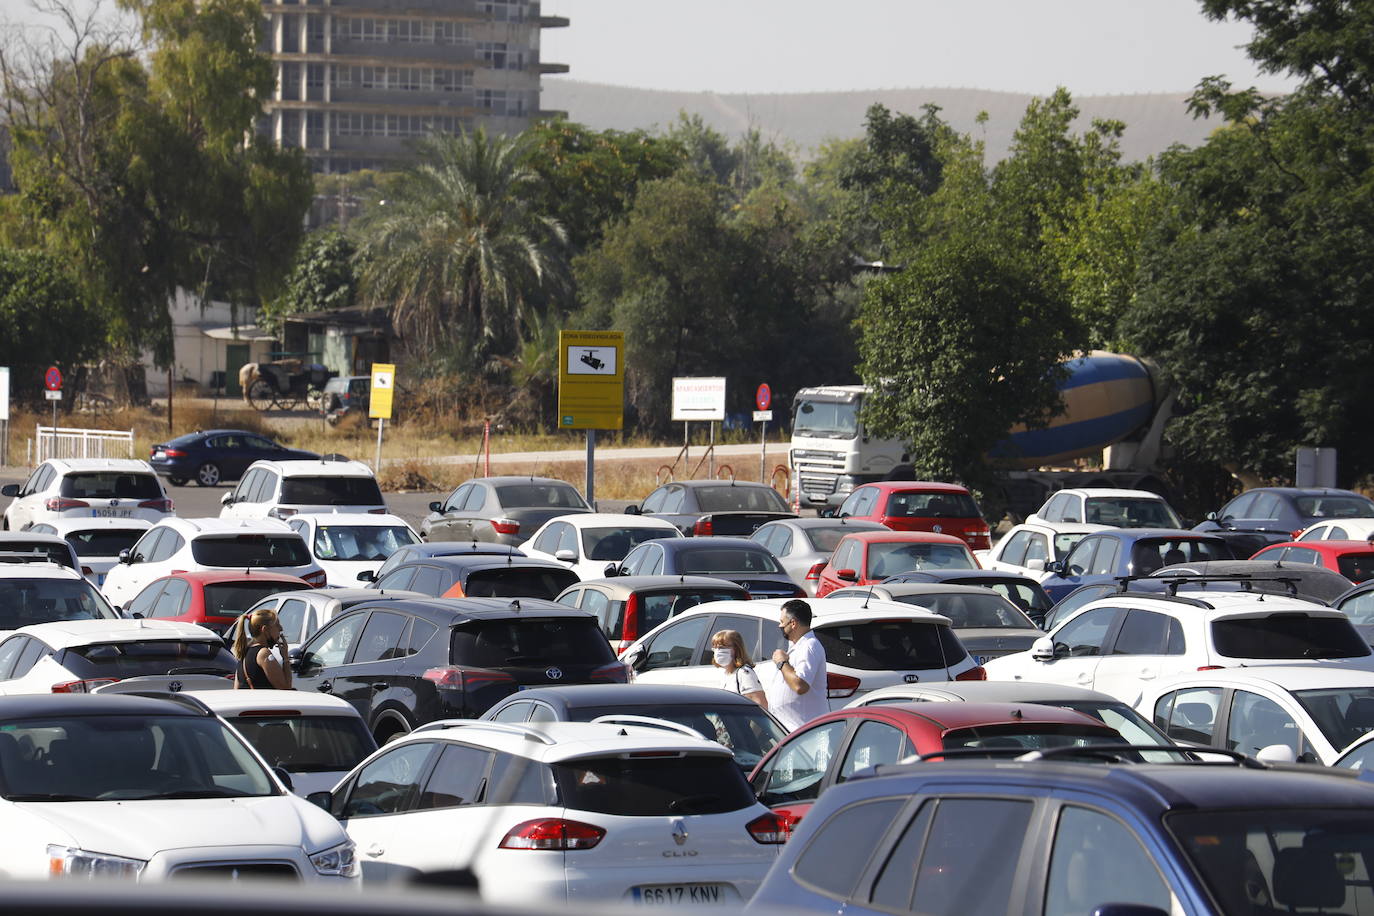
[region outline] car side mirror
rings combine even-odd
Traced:
[[[124,548],[119,551],[118,558],[118,562],[122,564],[129,564],[133,562],[129,548]]]
[[[145,615],[140,612],[132,612],[127,615],[131,619],[144,619]]]
[[[642,513],[641,507],[637,505],[629,505],[622,510],[624,514],[631,515],[641,515]]]
[[[859,579],[856,570],[847,568],[838,570],[835,573],[836,577],[842,580],[850,582],[855,582]]]
[[[429,510],[432,512],[442,514],[443,510],[443,503],[439,501],[433,501],[429,503]]]
[[[275,765],[271,768],[273,773],[278,778],[288,791],[294,792],[294,784],[290,773],[284,768],[278,765]]]
[[[618,564],[614,563],[610,563],[603,569],[603,576],[608,578],[620,576],[620,568]]]
[[[0,487],[0,495],[11,497],[17,497],[19,494],[19,485],[15,484],[11,484]]]
[[[642,667],[647,657],[644,645],[636,645],[627,650],[621,661],[636,671],[642,670]]]
[[[1055,650],[1053,640],[1048,636],[1044,636],[1036,639],[1032,644],[1030,651],[1030,655],[1033,660],[1044,662],[1055,659]]]
[[[1262,748],[1255,754],[1256,758],[1262,762],[1273,764],[1292,764],[1297,762],[1297,758],[1292,748],[1285,744],[1272,744]]]
[[[221,505],[226,506],[231,505],[235,500],[233,491],[224,493],[220,499]]]
[[[576,552],[570,549],[565,548],[556,551],[554,555],[556,560],[569,563],[574,563],[578,560]]]
[[[1219,517],[1217,512],[1213,511],[1206,514],[1206,520],[1211,521],[1217,521]]]
[[[1048,562],[1042,558],[1034,558],[1026,561],[1025,567],[1033,571],[1045,571]]]
[[[324,790],[309,793],[306,797],[306,801],[326,811],[331,811],[333,800],[332,791]]]
[[[823,518],[831,518],[836,517],[836,509],[832,507],[822,507],[817,510],[817,516]]]
[[[1042,569],[1045,571],[1061,575],[1065,573],[1065,561],[1061,560],[1055,560],[1044,562]]]
[[[364,569],[362,572],[358,573],[358,582],[377,582],[377,573]]]

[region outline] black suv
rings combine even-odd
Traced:
[[[540,599],[416,599],[358,605],[329,622],[292,654],[296,689],[331,693],[354,704],[379,744],[420,725],[438,719],[477,717],[500,700],[525,686],[625,682],[628,672],[616,658],[592,614]]]
[[[375,580],[374,587],[383,591],[413,591],[436,597],[477,597],[554,599],[567,588],[579,581],[578,575],[562,564],[523,556],[470,554],[419,558],[401,563]]]

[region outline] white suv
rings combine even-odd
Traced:
[[[276,572],[298,577],[317,587],[325,583],[325,572],[312,558],[301,536],[284,523],[275,519],[192,519],[170,518],[153,527],[131,548],[120,553],[120,562],[106,576],[102,591],[113,604],[121,606],[131,600],[148,584],[157,578],[177,572],[237,568]]]
[[[557,722],[523,724],[448,720],[428,724],[383,747],[360,765],[332,792],[310,796],[342,820],[352,841],[367,853],[363,865],[365,882],[404,882],[415,875],[467,869],[476,877],[483,903],[621,902],[629,904],[717,904],[737,910],[752,895],[775,858],[783,836],[777,817],[756,800],[729,750],[688,729],[660,720],[661,725]]]
[[[1184,526],[1178,515],[1160,495],[1147,490],[1099,488],[1074,488],[1057,491],[1033,514],[1027,518],[1027,522],[1067,522],[1102,525],[1123,528],[1180,528]]]
[[[364,513],[383,514],[388,511],[372,470],[362,462],[343,460],[308,460],[258,461],[249,467],[235,489],[222,497],[221,518],[286,518],[299,513]]]
[[[142,460],[120,459],[51,459],[40,464],[23,485],[10,484],[0,488],[0,495],[15,497],[3,515],[3,526],[9,530],[21,530],[36,522],[67,518],[141,518],[156,522],[172,514],[174,506],[150,465]]]
[[[117,619],[120,615],[97,590],[95,586],[73,569],[50,562],[0,565],[0,633],[35,624],[57,621],[97,619]]]

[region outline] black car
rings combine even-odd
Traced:
[[[1227,540],[1234,555],[1247,558],[1263,547],[1295,539],[1300,531],[1317,522],[1334,518],[1374,518],[1374,501],[1350,490],[1319,488],[1258,487],[1240,494],[1196,526],[1194,530],[1213,532]]]
[[[626,507],[625,513],[653,516],[670,522],[686,535],[707,536],[713,535],[748,536],[763,524],[774,520],[797,517],[776,490],[766,484],[743,481],[688,480],[670,482],[653,491],[640,505]]]
[[[568,482],[550,478],[528,477],[489,477],[473,479],[459,486],[443,501],[430,503],[430,513],[421,523],[419,534],[423,539],[433,541],[481,541],[513,546],[519,546],[550,519],[562,515],[593,512],[580,493]]]
[[[296,690],[332,693],[355,706],[379,744],[428,722],[446,718],[472,718],[524,687],[576,683],[624,683],[627,679],[626,667],[616,660],[594,617],[585,612],[539,599],[400,599],[375,605],[355,606],[317,631],[299,650],[292,650]]]
[[[526,597],[552,600],[567,588],[579,581],[577,574],[561,564],[522,556],[470,554],[413,559],[397,565],[374,583],[376,589],[389,591],[402,590],[418,592],[435,597]]]
[[[321,456],[313,452],[287,448],[259,434],[243,430],[218,429],[191,433],[151,446],[150,463],[157,474],[167,477],[172,486],[181,486],[193,479],[201,486],[216,486],[223,482],[239,480],[250,465],[259,460],[317,459]]]
[[[374,583],[401,564],[412,560],[461,555],[484,555],[524,557],[523,551],[511,546],[487,542],[470,541],[472,542],[449,542],[423,543],[404,545],[393,552],[376,572],[363,572],[358,575],[359,581]]]
[[[1053,603],[1039,583],[1027,576],[990,570],[960,570],[912,571],[885,579],[883,584],[916,583],[943,583],[991,588],[1015,604],[1037,624],[1043,620]]]
[[[693,575],[725,579],[744,587],[752,598],[804,597],[804,591],[792,581],[779,561],[765,548],[753,541],[731,537],[697,537],[686,539],[660,539],[642,543],[631,551],[621,563],[608,566],[608,575],[640,576],[651,575]]]

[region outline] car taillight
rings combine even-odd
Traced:
[[[1223,670],[1224,666],[1208,665],[1206,666],[1199,666],[1196,670],[1200,671],[1219,670]]]
[[[628,683],[629,678],[627,664],[617,661],[594,669],[589,676],[591,681],[598,682]]]
[[[807,573],[805,579],[809,581],[819,581],[821,573],[829,561],[822,561],[813,565]]]
[[[693,534],[696,536],[711,536],[713,533],[713,524],[710,517],[701,517],[693,524]]]
[[[82,565],[81,570],[83,576],[90,576],[94,574],[93,569],[88,566]]]
[[[987,677],[986,670],[981,666],[975,666],[955,676],[954,680],[959,681],[986,681]]]
[[[520,823],[511,829],[499,843],[499,848],[565,851],[594,848],[607,833],[604,829],[590,824],[561,818],[541,818]]]
[[[368,510],[368,514],[376,514],[381,515],[388,514],[388,510],[384,507],[382,508],[377,508]]]
[[[118,679],[114,678],[98,678],[94,679],[77,680],[52,684],[51,693],[88,693],[97,688],[109,684],[117,683]]]
[[[622,635],[625,639],[633,640],[643,635],[640,629],[640,619],[641,600],[639,594],[631,594],[626,601],[624,611]]]
[[[746,829],[755,842],[767,845],[785,843],[789,837],[795,820],[791,822],[773,812],[769,812],[751,821],[746,825]]]
[[[301,578],[315,588],[322,588],[326,583],[327,577],[326,572],[322,571],[311,572],[303,574]]]
[[[491,520],[491,525],[496,533],[504,535],[514,535],[519,533],[520,527],[520,523],[516,520],[505,518],[497,518]]]
[[[46,500],[44,506],[47,511],[59,512],[64,510],[89,507],[89,503],[81,500],[77,500],[59,497],[54,497]]]
[[[455,688],[468,691],[498,684],[514,686],[515,678],[506,672],[484,669],[476,669],[448,666],[427,669],[421,676],[443,688]]]
[[[1301,535],[1305,529],[1299,529],[1294,531],[1290,535],[1290,540],[1295,541],[1299,540]]]
[[[141,501],[136,506],[141,509],[150,509],[161,512],[170,513],[174,512],[174,502],[169,498],[163,498]]]
[[[284,519],[298,514],[298,510],[284,507],[274,507],[266,514],[270,517],[280,519]]]
[[[164,449],[163,453],[165,457],[175,458],[186,457],[188,453],[182,450],[176,449]]]
[[[861,680],[851,676],[835,673],[827,673],[827,697],[831,699],[847,698],[852,696],[860,686]]]

